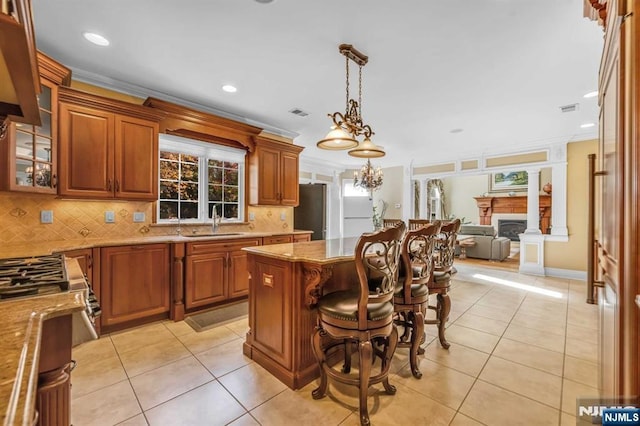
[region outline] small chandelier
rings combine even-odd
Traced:
[[[367,159],[367,163],[361,168],[360,172],[354,170],[354,187],[358,186],[363,188],[367,190],[371,193],[376,190],[382,185],[383,181],[383,173],[380,167],[376,167],[375,171],[369,159]]]
[[[346,100],[345,113],[337,112],[328,115],[333,120],[333,126],[325,138],[316,143],[319,148],[329,150],[343,150],[350,149],[349,155],[361,158],[373,158],[385,156],[384,150],[373,143],[370,138],[374,133],[369,125],[364,123],[362,119],[362,67],[368,63],[368,57],[357,50],[351,45],[342,43],[339,47],[340,53],[346,57]],[[354,61],[359,67],[358,94],[358,101],[350,99],[349,88],[349,60]],[[356,138],[364,135],[364,140],[360,143]]]

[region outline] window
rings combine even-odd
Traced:
[[[211,218],[213,209],[227,221],[243,221],[244,179],[245,151],[168,135],[160,135],[160,171],[159,182],[158,223],[164,223],[177,221],[199,223],[207,222]]]
[[[359,186],[354,186],[354,182],[353,179],[343,179],[343,195],[346,197],[370,197],[370,192],[366,189]]]

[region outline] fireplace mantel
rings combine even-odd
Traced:
[[[491,225],[491,219],[493,214],[510,214],[508,213],[517,214],[527,213],[527,196],[509,196],[505,197],[474,197],[477,203],[479,210],[480,224],[485,225]],[[540,221],[539,225],[542,232],[546,234],[550,233],[551,203],[551,195],[539,195],[539,213]]]

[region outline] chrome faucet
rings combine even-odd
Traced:
[[[212,213],[212,232],[215,233],[218,231],[222,216],[219,216],[217,213],[216,205],[214,205]]]

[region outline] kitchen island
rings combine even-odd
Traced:
[[[319,376],[319,368],[312,350],[311,337],[316,325],[317,315],[314,308],[320,294],[347,288],[357,280],[353,260],[357,238],[346,238],[243,248],[248,254],[248,269],[250,274],[249,295],[249,328],[243,348],[244,354],[262,366],[292,389],[301,388]]]

